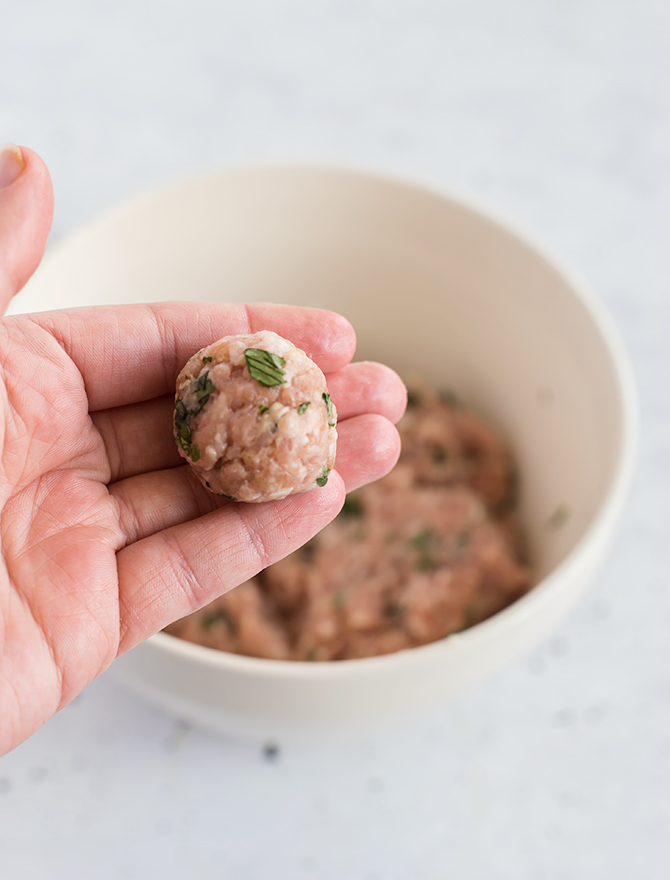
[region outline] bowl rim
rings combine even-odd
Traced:
[[[453,652],[466,643],[485,642],[499,630],[511,629],[520,615],[530,615],[550,601],[567,577],[580,569],[594,547],[606,545],[621,511],[633,477],[638,444],[639,404],[630,360],[618,330],[608,311],[583,278],[525,229],[471,195],[404,175],[352,164],[283,161],[242,163],[212,169],[157,186],[123,200],[84,223],[49,249],[45,264],[79,237],[90,235],[165,196],[209,179],[231,177],[256,173],[325,175],[385,185],[421,197],[448,204],[505,233],[530,250],[563,280],[573,296],[592,318],[609,355],[621,403],[622,419],[619,447],[610,485],[597,512],[575,545],[552,571],[538,582],[529,592],[489,618],[465,630],[431,643],[384,655],[335,661],[292,661],[268,659],[230,653],[189,642],[159,631],[141,643],[161,652],[201,665],[252,677],[262,676],[294,680],[335,679],[424,662],[436,654]]]

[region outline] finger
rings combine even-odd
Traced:
[[[346,318],[329,311],[271,304],[167,302],[136,305],[91,307],[33,314],[22,317],[40,325],[55,337],[78,368],[84,379],[91,412],[151,399],[174,391],[176,377],[188,358],[201,348],[226,335],[248,334],[263,329],[271,330],[288,339],[305,351],[326,373],[340,369],[352,358],[355,347],[355,333]]]
[[[342,369],[327,376],[328,389],[337,408],[338,417],[341,421],[367,413],[373,413],[383,416],[394,424],[399,420],[405,411],[407,400],[407,391],[403,382],[395,372],[383,364],[365,361],[349,364]]]
[[[187,465],[161,471],[156,471],[121,480],[110,485],[109,490],[119,507],[119,523],[127,544],[141,540],[161,530],[195,519],[226,505],[225,501],[205,489],[190,473]],[[390,422],[381,416],[366,415],[353,418],[342,424],[336,464],[337,472],[344,481],[347,491],[382,477],[394,466],[399,453],[399,441],[397,432]]]
[[[334,518],[343,504],[344,486],[338,475],[334,474],[322,490],[292,496],[282,501],[263,504],[229,504],[200,518],[160,532],[123,549],[117,553],[120,594],[121,634],[119,655],[171,622],[201,607],[302,545]]]
[[[10,300],[25,284],[37,267],[43,254],[53,215],[53,192],[48,170],[39,156],[28,148],[6,145],[0,152],[0,313],[4,313]]]
[[[349,419],[338,426],[338,446],[335,467],[343,477],[347,492],[380,478],[389,472],[397,462],[401,446],[399,434],[393,424],[382,416],[374,414],[366,414]]]
[[[143,473],[177,466],[182,462],[172,438],[172,423],[174,407],[174,393],[146,402],[93,413],[92,419],[104,442],[111,468],[112,482]],[[340,424],[351,417],[370,412],[381,415],[393,422],[400,418],[406,403],[406,389],[396,373],[381,364],[363,362],[348,365],[341,370],[328,375],[328,387],[338,410]]]

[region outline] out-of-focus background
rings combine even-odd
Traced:
[[[122,0],[112,4],[30,1],[5,5],[0,24],[0,138],[32,146],[48,161],[55,182],[56,212],[52,242],[118,200],[176,178],[231,163],[280,159],[321,161],[380,169],[468,195],[512,220],[576,268],[608,306],[631,353],[640,394],[643,422],[638,473],[615,547],[587,598],[543,645],[448,707],[402,728],[340,744],[302,746],[242,741],[210,735],[145,702],[105,674],[28,742],[0,760],[0,875],[7,880],[199,877],[238,880],[480,880],[623,880],[667,877],[670,848],[670,604],[668,532],[670,517],[670,345],[670,6],[656,0],[507,0],[323,0],[248,0],[238,2]]]

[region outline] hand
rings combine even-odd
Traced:
[[[0,321],[0,536],[3,566],[0,570],[0,754],[16,746],[68,702],[119,655],[179,617],[192,612],[306,542],[340,511],[345,491],[385,475],[397,460],[400,443],[394,425],[405,406],[405,387],[391,370],[373,363],[349,364],[355,345],[354,331],[343,318],[330,312],[271,305],[166,303],[64,310],[5,318]],[[174,383],[179,370],[193,352],[224,335],[253,332],[262,328],[274,330],[308,352],[323,369],[340,415],[337,465],[325,488],[271,503],[254,505],[227,503],[200,486],[179,457],[171,435]],[[52,196],[48,172],[37,155],[23,147],[16,157],[0,152],[0,306],[2,312],[39,263],[51,222]]]

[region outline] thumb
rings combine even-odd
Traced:
[[[0,316],[5,310],[10,300],[26,283],[37,267],[43,254],[53,215],[53,193],[49,172],[40,157],[30,149],[7,144],[0,149]]]

